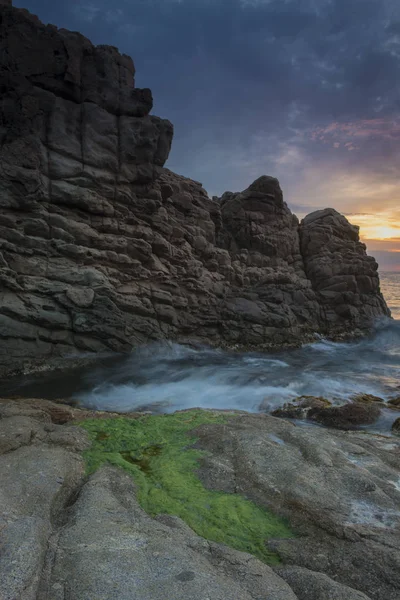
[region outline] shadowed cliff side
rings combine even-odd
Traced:
[[[79,351],[129,351],[132,346],[151,340],[168,339],[261,349],[302,343],[316,332],[337,336],[367,329],[376,317],[390,314],[380,293],[376,261],[366,255],[365,246],[358,241],[358,230],[332,208],[309,215],[300,225],[283,200],[278,180],[262,176],[241,194],[225,193],[221,199],[210,199],[201,185],[162,168],[169,155],[173,132],[172,123],[151,115],[152,92],[135,88],[133,61],[110,46],[94,46],[84,36],[41,23],[35,16],[4,1],[0,3],[0,207],[0,374],[20,369],[31,360],[50,360]]]

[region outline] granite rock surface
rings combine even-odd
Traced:
[[[341,432],[302,426],[264,415],[232,414],[225,423],[203,425],[191,432],[187,442],[208,451],[199,464],[198,475],[208,489],[242,495],[288,519],[294,532],[294,538],[265,540],[280,555],[281,563],[272,568],[252,556],[199,537],[182,521],[172,515],[148,516],[138,504],[134,481],[125,471],[106,465],[87,478],[82,453],[90,444],[84,430],[68,421],[68,415],[78,420],[79,410],[42,400],[16,400],[0,399],[0,475],[2,483],[0,495],[0,597],[5,600],[129,600],[136,597],[142,600],[226,600],[398,600],[400,587],[399,440],[386,436],[353,432]],[[66,423],[59,425],[62,410]],[[82,411],[81,419],[92,416]]]

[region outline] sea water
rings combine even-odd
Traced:
[[[269,353],[232,353],[205,347],[191,348],[172,343],[154,344],[137,349],[129,356],[101,359],[95,367],[82,369],[70,374],[50,373],[44,377],[20,379],[0,388],[0,395],[13,394],[34,397],[72,397],[81,405],[95,409],[126,412],[140,410],[167,412],[195,407],[269,412],[286,402],[302,395],[322,396],[334,402],[344,402],[357,393],[368,393],[387,399],[400,395],[400,273],[381,275],[383,292],[397,320],[385,320],[377,324],[373,333],[365,338],[345,343],[337,343],[322,339],[298,349]]]
[[[400,320],[400,271],[398,272],[384,272],[380,273],[381,290],[392,313],[392,317],[397,320]]]

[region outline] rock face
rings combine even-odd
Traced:
[[[322,313],[327,329],[344,319],[350,321],[359,319],[361,313],[377,317],[387,313],[387,308],[379,290],[379,281],[375,259],[366,255],[366,246],[359,241],[359,228],[350,224],[346,218],[333,209],[326,209],[309,214],[302,222],[300,229],[301,250],[304,261],[306,273],[318,297]]]
[[[400,591],[400,495],[399,474],[400,442],[389,436],[367,435],[363,432],[341,432],[313,426],[296,426],[292,422],[261,415],[242,415],[226,424],[202,426],[196,430],[197,447],[208,452],[199,471],[200,477],[206,487],[215,490],[242,494],[254,502],[287,517],[299,536],[293,539],[270,541],[268,546],[279,554],[284,564],[276,570],[290,585],[300,600],[355,599],[364,598],[364,594],[375,600],[398,600]],[[340,588],[342,585],[350,587],[352,591]]]
[[[198,439],[195,445],[209,451],[199,466],[199,475],[207,488],[245,496],[260,505],[288,517],[296,532],[295,538],[269,540],[269,546],[279,553],[283,562],[273,569],[252,556],[199,537],[180,518],[164,515],[152,518],[139,507],[134,480],[121,469],[105,465],[87,479],[81,452],[89,446],[85,431],[68,423],[59,426],[60,413],[77,415],[79,410],[40,400],[0,400],[0,527],[1,531],[0,574],[0,597],[4,600],[131,600],[195,600],[210,598],[216,600],[398,600],[400,588],[400,554],[399,469],[400,441],[389,437],[323,430],[315,427],[298,427],[289,422],[267,416],[242,414],[229,417],[225,423],[203,425],[190,433]]]
[[[0,105],[0,337],[0,373],[21,369],[29,359],[46,361],[74,352],[127,351],[136,344],[156,339],[195,340],[217,345],[263,348],[300,343],[317,332],[339,335],[368,327],[374,318],[389,314],[380,292],[376,261],[366,255],[365,246],[358,241],[358,230],[332,209],[309,215],[301,225],[285,204],[277,179],[262,176],[245,191],[211,200],[200,184],[163,169],[170,150],[173,131],[170,122],[148,114],[152,107],[151,91],[135,88],[133,61],[112,47],[94,46],[82,35],[44,24],[26,11],[13,8],[10,2],[0,3],[1,96]]]

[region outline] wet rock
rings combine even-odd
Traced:
[[[41,421],[47,425],[51,424],[60,425],[69,424],[87,419],[103,419],[118,416],[118,413],[86,409],[81,409],[62,400],[54,401],[36,398],[22,398],[14,399],[0,398],[0,419],[15,417],[31,417],[36,421]],[[140,418],[145,412],[136,412],[123,414],[128,418]]]
[[[368,404],[373,403],[384,403],[384,401],[382,398],[375,396],[371,394],[365,394],[362,393],[355,395],[352,397],[352,401],[355,402]]]
[[[394,398],[391,398],[389,401],[388,399],[388,404],[389,408],[400,408],[400,396]]]
[[[400,434],[400,418],[398,418],[392,425],[392,431],[397,434]]]
[[[332,209],[311,214],[300,224],[286,204],[277,178],[262,176],[241,193],[227,193],[211,200],[201,184],[162,168],[169,154],[174,129],[169,121],[151,115],[152,97],[150,90],[135,88],[133,61],[110,46],[95,46],[81,34],[41,23],[38,18],[3,1],[0,8],[0,49],[3,59],[0,66],[2,143],[0,151],[1,214],[0,233],[0,337],[5,342],[0,350],[0,376],[23,371],[34,364],[56,365],[61,356],[111,351],[128,352],[135,346],[153,340],[201,341],[216,346],[264,349],[294,345],[314,338],[315,331],[337,337],[368,329],[375,317],[390,314],[379,290],[377,263],[368,255],[358,237],[358,229]]]
[[[363,425],[369,425],[375,423],[378,419],[381,413],[380,407],[375,402],[366,404],[355,402],[339,406],[327,407],[314,407],[309,410],[307,416],[309,420],[314,421],[326,426],[341,429],[353,429]]]
[[[321,397],[303,396],[297,399],[292,403],[286,403],[281,407],[271,412],[272,416],[283,418],[298,419],[306,419],[310,410],[313,409],[324,409],[331,406],[331,403],[327,400]]]

